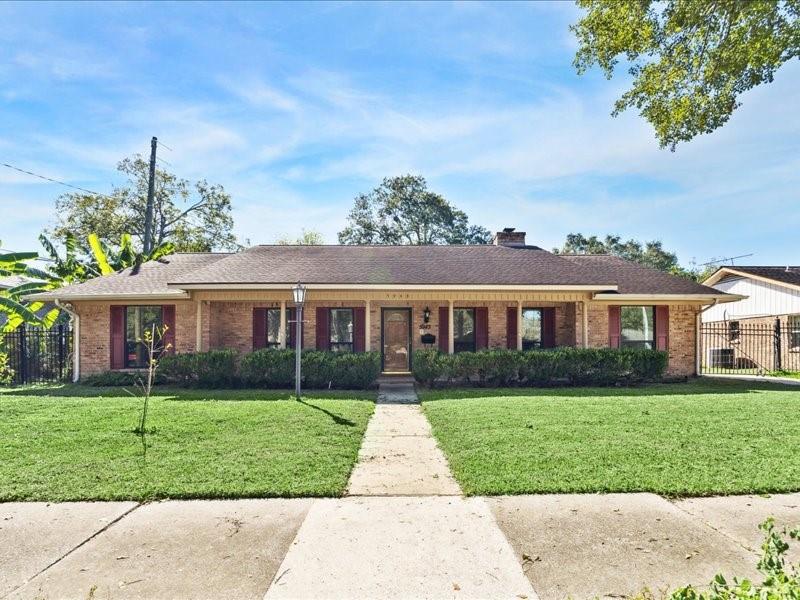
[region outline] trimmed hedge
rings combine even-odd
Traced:
[[[599,348],[594,349],[572,348],[559,348],[552,350],[532,351],[492,350],[459,353],[451,355],[442,353],[437,350],[415,350],[412,359],[412,371],[416,380],[431,387],[440,381],[467,385],[520,386],[532,385],[537,386],[561,384],[580,385],[608,385],[636,383],[661,379],[666,369],[668,356],[667,352],[652,350]]]
[[[304,351],[301,356],[302,366],[303,386],[312,389],[332,388],[341,389],[365,389],[373,386],[381,371],[380,353],[375,352],[343,353],[316,351]],[[294,386],[295,370],[295,354],[293,350],[264,349],[249,353],[243,357],[239,366],[239,373],[242,384],[251,387],[284,388]]]
[[[161,359],[157,372],[157,384],[166,383],[182,387],[217,388],[247,387],[252,388],[290,388],[294,386],[295,366],[295,354],[293,350],[263,349],[241,356],[233,350],[213,350],[209,352],[169,354]],[[307,351],[302,353],[303,387],[311,389],[365,389],[373,386],[381,371],[380,354],[375,352],[345,353]],[[81,382],[95,386],[133,386],[145,373],[110,371],[105,373],[84,377]]]
[[[186,387],[217,388],[225,388],[236,387],[238,383],[237,371],[238,353],[233,350],[222,349],[196,353],[184,353],[168,354],[162,357],[160,361],[158,371],[167,382]]]

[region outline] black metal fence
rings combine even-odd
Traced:
[[[748,323],[734,320],[701,324],[701,372],[708,374],[777,374],[781,372],[800,372],[800,323],[775,318],[773,322]]]
[[[0,350],[8,354],[9,365],[14,372],[13,384],[20,384],[69,381],[72,374],[73,335],[68,325],[56,325],[49,329],[32,328],[23,325],[12,332],[5,334],[0,340]]]

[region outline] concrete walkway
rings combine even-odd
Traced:
[[[755,375],[737,374],[702,374],[701,377],[713,379],[728,380],[738,380],[756,382],[782,384],[800,386],[800,379],[785,377]]]
[[[358,461],[351,475],[346,495],[357,496],[409,496],[460,495],[461,491],[451,473],[446,460],[432,435],[430,425],[417,404],[379,404],[367,427],[360,451]]]
[[[431,433],[430,425],[421,411],[412,385],[402,385],[389,389],[383,386],[375,412],[367,428],[357,462],[349,482],[346,499],[318,501],[309,513],[265,597],[269,599],[304,598],[509,598],[533,598],[537,597],[483,498],[465,499]]]
[[[408,498],[398,497],[364,497],[319,501],[311,510],[266,596],[267,600],[331,598],[356,599],[448,599],[452,598],[535,599],[535,594],[510,546],[497,526],[485,500],[479,498],[443,497]]]

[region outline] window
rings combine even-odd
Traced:
[[[739,341],[740,327],[739,321],[729,321],[728,324],[728,338],[731,343]]]
[[[476,347],[475,336],[475,309],[454,309],[453,313],[454,329],[453,335],[454,341],[454,352],[470,352],[475,351]]]
[[[266,309],[266,348],[277,348],[280,344],[280,327],[281,313],[280,309]]]
[[[353,352],[353,332],[354,328],[353,313],[353,309],[330,309],[329,322],[329,338],[330,350],[336,352]]]
[[[656,309],[652,306],[622,306],[620,311],[621,325],[621,334],[620,347],[643,348],[651,349],[655,348],[655,321],[654,314]]]
[[[538,349],[542,347],[542,309],[522,309],[522,350],[529,350]]]
[[[788,326],[789,346],[792,351],[800,351],[800,315],[790,315],[788,318]]]
[[[125,316],[126,345],[125,368],[143,368],[147,367],[148,356],[144,339],[145,332],[152,331],[153,327],[161,328],[163,323],[162,306],[127,306]],[[156,351],[160,353],[161,347]],[[158,333],[155,340],[158,341]]]

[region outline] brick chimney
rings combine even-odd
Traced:
[[[492,241],[493,245],[506,246],[525,246],[526,233],[517,231],[512,227],[508,227],[499,232],[496,233]]]

